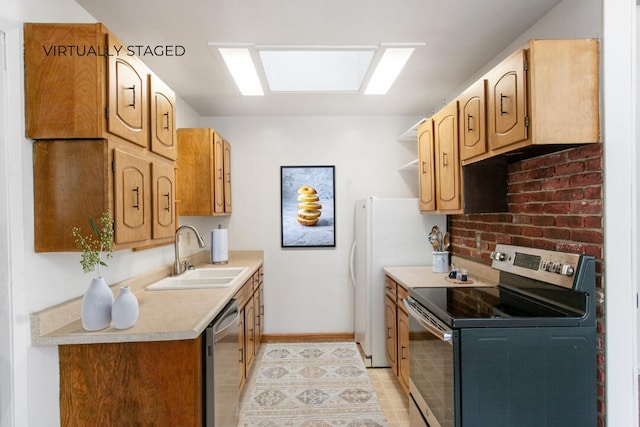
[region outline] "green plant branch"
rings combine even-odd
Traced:
[[[94,236],[83,236],[79,227],[73,227],[72,232],[77,247],[82,251],[80,263],[85,273],[91,271],[95,270],[98,278],[101,275],[100,266],[108,267],[103,258],[107,259],[112,257],[112,253],[114,245],[113,221],[109,211],[105,211],[100,218],[100,229],[97,225],[93,218],[89,216],[89,220]]]

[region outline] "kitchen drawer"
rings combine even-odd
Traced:
[[[396,301],[397,293],[397,287],[398,289],[397,283],[387,276],[385,276],[385,286],[386,294],[392,301]]]

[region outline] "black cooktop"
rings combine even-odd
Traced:
[[[413,288],[409,289],[409,296],[452,328],[474,327],[578,326],[585,320],[586,310],[586,294],[553,287],[537,294],[524,292],[520,289],[512,289],[502,285],[495,287],[445,287]]]

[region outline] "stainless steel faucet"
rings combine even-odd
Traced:
[[[179,275],[183,273],[186,269],[186,265],[184,265],[180,262],[179,249],[179,236],[180,232],[184,229],[188,229],[192,230],[196,237],[200,248],[205,247],[205,242],[196,228],[190,225],[183,225],[176,229],[175,236],[175,240],[174,244],[175,252],[174,275]]]

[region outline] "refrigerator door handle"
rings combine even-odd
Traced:
[[[350,255],[350,259],[349,270],[353,287],[355,288],[356,286],[355,269],[355,258],[356,242],[354,239],[354,241],[351,248]]]

